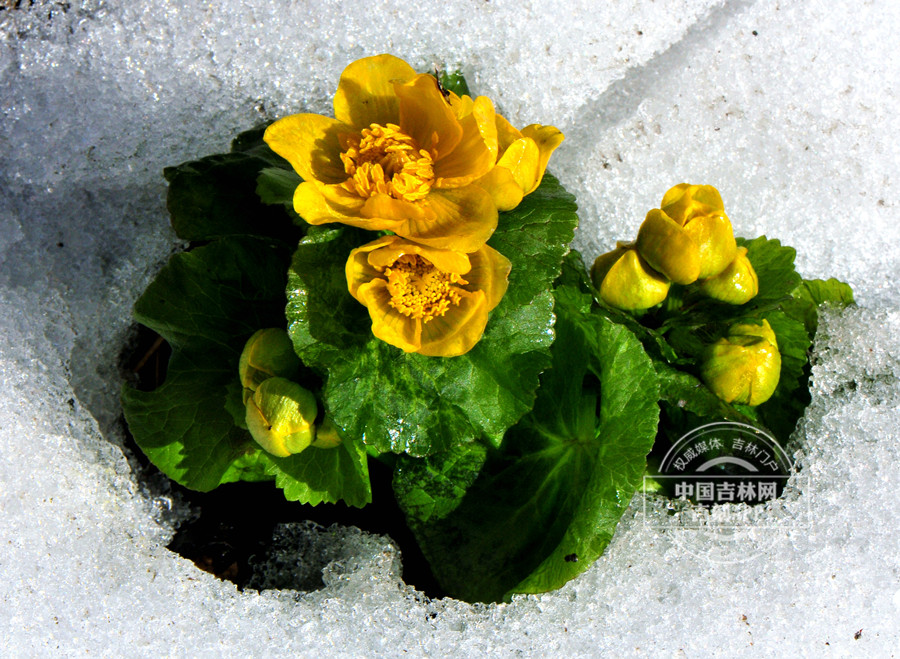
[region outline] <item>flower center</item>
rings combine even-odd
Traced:
[[[438,269],[427,260],[418,255],[401,255],[390,267],[385,268],[384,273],[387,280],[387,288],[391,295],[390,306],[412,319],[421,319],[425,324],[436,317],[444,316],[451,304],[458,305],[465,291],[458,287],[469,283],[457,274],[444,272]]]
[[[360,197],[370,197],[376,194],[387,194],[397,199],[416,201],[426,197],[434,181],[433,158],[428,151],[419,148],[415,140],[401,131],[396,124],[373,124],[358,135],[348,135],[343,138],[344,151],[340,155],[346,172],[350,177],[348,183]]]

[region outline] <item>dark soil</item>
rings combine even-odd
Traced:
[[[404,581],[429,597],[441,597],[445,595],[438,585],[393,496],[391,469],[376,460],[369,460],[373,502],[361,510],[341,504],[323,504],[311,506],[288,501],[272,483],[231,483],[207,493],[196,492],[171,482],[172,491],[200,513],[179,527],[168,548],[193,562],[202,569],[243,588],[253,576],[254,565],[263,565],[272,542],[274,527],[279,524],[309,520],[327,527],[333,524],[356,527],[371,533],[389,536],[401,550]],[[140,389],[152,390],[164,380],[171,349],[159,336],[139,325],[136,341],[123,356],[123,368],[138,377]],[[126,444],[150,476],[158,472],[143,454],[129,434]]]

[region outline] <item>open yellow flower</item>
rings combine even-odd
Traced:
[[[485,142],[478,122],[493,121],[494,107],[484,96],[477,100],[478,112],[457,113],[445,98],[433,75],[417,73],[405,62],[388,54],[356,60],[343,71],[334,100],[334,119],[314,114],[296,114],[276,121],[266,131],[265,140],[274,151],[289,161],[304,181],[297,188],[293,199],[296,212],[312,225],[337,222],[372,230],[387,230],[425,245],[468,252],[475,251],[489,239],[497,224],[497,210],[489,194],[475,182],[491,170],[497,158]]]
[[[502,211],[511,210],[519,204],[523,197],[531,193],[540,185],[551,155],[564,139],[564,135],[557,128],[548,125],[532,124],[519,131],[500,115],[495,113],[495,124],[492,131],[496,133],[496,166],[487,173],[479,182],[491,195],[497,208]],[[494,147],[488,140],[489,146]]]
[[[488,319],[488,313],[499,303],[506,291],[511,264],[503,255],[486,245],[471,253],[440,249],[415,243],[396,236],[385,236],[352,251],[345,266],[349,292],[370,311],[373,334],[380,339],[405,351],[431,356],[451,357],[466,353],[480,340]]]

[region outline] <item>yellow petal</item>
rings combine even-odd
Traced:
[[[423,201],[424,219],[412,218],[408,220],[407,237],[426,245],[468,253],[474,251],[486,243],[497,227],[498,213],[489,194],[475,184],[464,188],[432,191]]]
[[[290,379],[296,376],[301,364],[294,352],[291,340],[287,333],[281,328],[267,328],[258,330],[246,342],[239,359],[238,372],[241,383],[246,390],[255,391],[261,382],[270,377],[279,377]]]
[[[618,241],[615,249],[600,255],[595,259],[590,271],[590,276],[593,284],[599,290],[605,277],[609,271],[629,249],[634,248],[634,244]]]
[[[742,337],[761,338],[767,341],[773,346],[778,347],[777,337],[767,319],[762,319],[761,324],[755,324],[751,322],[735,324],[729,328],[728,332],[729,338]]]
[[[704,185],[694,185],[683,183],[670,188],[665,194],[661,203],[661,209],[675,221],[683,226],[692,219],[699,216],[710,214],[718,214],[724,212],[724,206],[720,195],[714,186]]]
[[[337,120],[314,114],[296,114],[281,119],[268,126],[263,138],[273,151],[287,160],[301,177],[307,181],[318,181],[328,184],[340,183],[348,178],[340,157],[339,135],[353,129]]]
[[[540,169],[540,161],[541,155],[536,143],[531,138],[521,138],[510,145],[499,159],[496,166],[508,169],[512,174],[514,179],[525,194],[533,190],[542,173]]]
[[[671,205],[683,197],[687,191],[692,187],[691,184],[685,183],[681,183],[672,187],[666,191],[660,204],[661,207],[664,208]]]
[[[690,284],[697,280],[701,268],[700,251],[697,244],[687,231],[659,209],[653,209],[647,213],[646,217],[639,230],[636,242],[636,248],[642,257],[656,270],[674,282],[683,285]]]
[[[379,277],[381,272],[368,261],[373,251],[393,242],[395,236],[385,236],[351,251],[345,266],[345,273],[349,291],[353,297],[362,302],[361,296],[358,291],[361,286]]]
[[[363,200],[339,185],[326,186],[313,182],[303,182],[296,188],[293,199],[294,210],[307,222],[316,225],[334,222],[338,222],[359,226],[359,214],[363,208]]]
[[[500,155],[514,142],[522,138],[522,133],[500,114],[495,114],[495,119],[499,149]]]
[[[488,311],[484,294],[480,290],[469,295],[462,297],[458,305],[452,306],[444,316],[435,318],[429,322],[422,325],[421,344],[418,353],[428,356],[452,357],[466,353],[480,340],[488,319]]]
[[[777,347],[766,339],[755,336],[728,336],[707,347],[704,352],[701,367],[701,379],[718,397],[726,402],[756,406],[763,403],[771,397],[776,389],[780,378],[781,358]]]
[[[485,97],[479,97],[472,105],[472,111],[459,118],[463,133],[460,142],[448,155],[439,143],[439,156],[434,166],[436,180],[435,185],[440,188],[461,187],[488,173],[496,162],[496,127],[493,104]],[[493,151],[487,144],[491,139],[494,145]],[[487,141],[484,135],[487,131]]]
[[[489,246],[485,245],[470,255],[472,266],[466,277],[468,290],[480,290],[484,292],[487,311],[493,310],[500,302],[508,288],[508,277],[511,270],[511,262],[499,252]]]
[[[279,457],[285,457],[302,451],[308,447],[314,436],[314,424],[317,414],[317,402],[312,393],[294,382],[280,377],[272,377],[263,381],[246,403],[245,421],[252,436],[265,450]]]
[[[399,100],[399,125],[402,132],[415,139],[420,148],[432,153],[449,154],[456,148],[463,135],[463,129],[453,110],[439,89],[435,78],[428,74],[421,74],[405,84],[395,83],[395,92]]]
[[[476,120],[483,139],[495,162],[499,154],[499,144],[497,131],[496,112],[492,102],[488,97],[480,96],[475,99],[473,104],[472,113]]]
[[[496,206],[499,211],[509,211],[518,206],[524,195],[522,188],[513,177],[512,173],[507,168],[494,166],[485,176],[478,179],[476,183],[490,194]]]
[[[390,236],[391,241],[380,246],[368,254],[368,262],[372,267],[381,269],[392,266],[396,260],[405,254],[415,254],[424,258],[441,271],[461,275],[465,275],[471,270],[472,266],[469,255],[461,252],[430,247],[399,238],[395,236]]]
[[[736,257],[719,275],[702,281],[698,283],[698,289],[706,295],[712,298],[729,304],[740,305],[744,304],[757,295],[759,288],[757,275],[750,261],[746,256],[747,249],[739,246]]]
[[[737,254],[737,247],[730,221],[724,214],[696,216],[684,225],[685,232],[692,237],[698,246],[700,257],[700,268],[699,279],[705,279],[718,275],[731,263]]]
[[[620,309],[633,311],[650,308],[663,301],[667,296],[671,283],[652,269],[638,254],[635,249],[628,249],[608,271],[600,286],[600,297],[609,305]]]
[[[374,230],[386,230],[391,231],[403,237],[408,237],[408,225],[411,219],[415,217],[421,221],[426,219],[423,202],[411,202],[401,199],[396,199],[386,194],[376,194],[365,201],[361,214],[369,224],[360,226],[372,226]]]
[[[337,120],[359,129],[368,127],[373,123],[383,124],[399,122],[399,102],[394,89],[394,81],[407,82],[417,75],[410,65],[395,56],[384,54],[358,60],[350,64],[343,72],[334,99],[334,113]]]
[[[443,190],[432,190],[426,198],[418,202],[408,202],[391,198],[387,195],[376,195],[367,200],[362,212],[380,223],[379,228],[390,230],[403,237],[425,245],[468,253],[476,250],[488,240],[497,226],[498,214],[490,195],[475,184],[463,188]]]
[[[538,176],[531,189],[525,191],[526,195],[531,193],[540,185],[550,157],[557,147],[561,144],[564,139],[564,135],[555,127],[547,125],[532,124],[522,129],[522,134],[527,138],[531,138],[536,144],[540,154],[539,159],[538,172]]]
[[[453,92],[449,92],[448,101],[459,119],[469,114],[473,111],[474,103],[473,99],[467,95],[459,96]]]
[[[363,303],[367,306],[372,322],[372,329],[373,335],[389,344],[408,352],[416,352],[421,348],[422,322],[408,317],[392,308],[389,303],[391,298],[387,288],[387,283],[381,279],[377,279],[360,288],[360,293],[363,297]]]

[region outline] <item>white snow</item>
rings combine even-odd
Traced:
[[[699,656],[894,656],[900,652],[900,296],[900,177],[897,33],[900,5],[892,0],[620,0],[605,3],[486,0],[432,3],[308,1],[150,3],[144,0],[0,1],[0,525],[0,654],[7,656],[79,655],[108,656],[422,655]],[[589,571],[557,592],[487,607],[425,598],[400,580],[400,555],[388,539],[346,529],[283,528],[284,537],[307,538],[328,560],[321,591],[238,591],[165,548],[183,511],[123,453],[117,360],[131,324],[129,307],[179,243],[167,225],[162,167],[226,149],[232,136],[262,120],[297,111],[328,112],[339,73],[352,59],[392,51],[421,70],[461,65],[473,89],[492,97],[514,124],[553,123],[568,136],[550,166],[579,200],[582,222],[575,244],[589,258],[628,237],[669,186],[684,180],[718,186],[738,235],[776,237],[795,247],[803,276],[843,278],[855,287],[859,308],[826,314],[815,349],[812,404],[792,441],[803,476],[763,517],[775,529],[762,550],[742,563],[716,564],[693,556],[653,524],[668,512],[635,500],[606,553]],[[296,584],[312,568],[297,557]],[[809,512],[808,527],[791,523]]]

